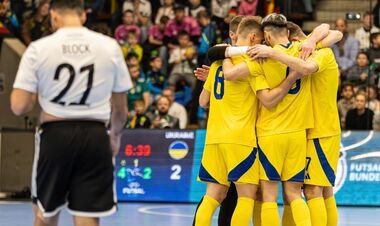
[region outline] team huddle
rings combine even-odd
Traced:
[[[342,33],[329,30],[329,25],[321,24],[307,37],[297,25],[287,21],[285,16],[278,14],[270,14],[264,18],[236,16],[230,23],[230,35],[233,46],[214,46],[209,51],[209,58],[212,63],[210,68],[198,68],[194,74],[201,80],[207,79],[199,99],[201,107],[210,108],[204,152],[198,179],[207,183],[206,193],[196,211],[193,225],[198,226],[210,225],[215,210],[220,206],[219,225],[249,226],[252,218],[254,226],[279,226],[281,222],[277,204],[279,188],[277,184],[282,183],[284,208],[281,225],[314,226],[338,226],[338,213],[334,197],[333,190],[339,155],[340,143],[340,128],[338,112],[336,103],[339,79],[339,69],[330,46],[342,38]],[[307,201],[302,198],[302,191]],[[268,46],[260,44],[264,41]]]

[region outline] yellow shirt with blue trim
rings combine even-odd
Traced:
[[[225,81],[222,69],[222,61],[216,61],[211,65],[207,80],[205,81],[204,89],[210,92],[210,109],[205,144],[218,144],[222,143],[231,144],[237,144],[256,147],[256,142],[255,125],[257,117],[258,103],[253,87],[253,80],[251,76],[245,77],[236,81]],[[231,59],[235,65],[250,59],[248,56],[237,56]]]
[[[307,59],[313,61],[318,65],[318,71],[311,75],[311,91],[313,104],[314,124],[314,128],[307,130],[308,139],[320,138],[339,135],[341,131],[337,104],[337,95],[339,83],[339,70],[333,52],[330,48],[324,48],[317,50]]]
[[[286,133],[295,132],[308,129],[314,126],[313,110],[312,105],[311,90],[311,80],[310,76],[305,76],[295,82],[295,83],[283,100],[275,107],[271,109],[262,106],[259,112],[256,128],[257,136],[266,136]],[[272,59],[268,59],[259,67],[249,67],[251,75],[254,77],[255,90],[272,89],[280,85],[286,78],[289,72],[289,68],[284,64]],[[299,55],[300,42],[290,42],[286,45],[277,45],[272,47],[297,58]]]

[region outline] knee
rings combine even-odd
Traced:
[[[323,190],[323,195],[324,199],[330,198],[330,197],[334,196],[334,194],[333,187],[324,187]]]
[[[284,190],[285,196],[285,198],[289,204],[294,200],[300,198],[301,198],[301,187],[295,186],[286,186]]]
[[[315,198],[322,197],[322,188],[318,186],[315,186],[305,185],[304,192],[304,194],[307,200],[309,200]]]
[[[48,218],[42,216],[42,213],[38,213],[37,215],[36,213],[36,221],[41,223],[41,225],[48,226],[56,226],[57,224],[57,219],[56,217],[52,217]]]

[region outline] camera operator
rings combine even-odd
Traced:
[[[168,97],[164,96],[160,96],[157,100],[157,112],[155,116],[152,124],[152,128],[159,129],[179,129],[179,119],[175,117],[169,115],[168,112],[171,104],[170,101],[171,101]]]

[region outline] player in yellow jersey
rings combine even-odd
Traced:
[[[306,167],[307,171],[305,179],[304,193],[308,201],[313,226],[337,226],[338,222],[338,213],[333,193],[333,189],[339,156],[340,144],[340,130],[339,117],[337,107],[337,97],[339,78],[339,70],[333,53],[330,48],[317,49],[306,61],[284,54],[281,52],[261,45],[253,48],[250,52],[251,55],[257,57],[269,57],[279,61],[298,71],[303,74],[311,74],[311,89],[313,104],[313,111],[315,124],[313,128],[307,130],[307,163]],[[294,40],[305,40],[310,41],[298,26],[289,22],[290,38]]]
[[[291,205],[294,218],[297,225],[311,225],[310,214],[307,206],[301,197],[301,187],[304,180],[304,173],[306,154],[306,129],[313,127],[313,120],[310,90],[310,78],[305,77],[297,81],[286,97],[276,106],[266,103],[263,96],[272,88],[276,86],[286,78],[289,72],[287,66],[276,61],[269,59],[260,67],[252,67],[252,65],[248,65],[250,75],[254,77],[256,93],[263,105],[259,113],[258,119],[256,127],[258,138],[260,165],[260,183],[263,194],[262,219],[262,225],[267,226],[276,226],[280,225],[280,218],[278,212],[277,202],[278,190],[278,181],[283,181],[285,196],[287,200]],[[300,43],[289,43],[285,17],[277,14],[272,14],[263,19],[264,34],[266,42],[275,48],[280,50],[290,55],[298,56]],[[239,76],[242,64],[234,66],[231,61],[226,59],[223,63],[226,79],[235,79]],[[226,71],[228,67],[230,70]]]
[[[257,189],[258,179],[258,164],[255,160],[257,151],[256,146],[255,126],[258,104],[258,102],[254,94],[253,85],[253,79],[248,77],[235,81],[225,81],[222,69],[221,61],[216,61],[211,66],[208,78],[206,82],[200,98],[200,105],[206,107],[210,101],[210,111],[204,152],[199,176],[200,180],[207,182],[206,194],[203,199],[197,210],[194,225],[211,225],[211,219],[214,212],[224,198],[230,183],[235,182],[239,196],[235,210],[231,220],[231,225],[248,226],[252,215],[254,203],[254,197]],[[239,31],[239,36],[237,44],[242,45],[261,43],[262,35],[261,28],[259,24],[248,18],[242,21],[241,25],[247,20],[246,27],[241,34]],[[273,90],[273,96],[285,96],[291,85],[295,80],[297,75],[294,72],[288,79]],[[232,59],[237,63],[251,60],[246,56],[244,57],[239,57]]]

